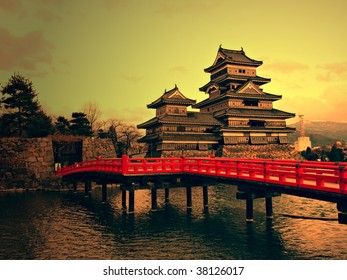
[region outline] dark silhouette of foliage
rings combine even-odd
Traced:
[[[50,134],[52,134],[53,130],[52,121],[50,117],[46,115],[43,111],[40,111],[35,113],[28,124],[27,135],[29,137],[44,137]]]
[[[310,161],[315,161],[320,157],[317,154],[312,151],[310,147],[307,147],[306,151],[301,152],[301,155],[306,159]]]
[[[71,134],[70,127],[69,129],[70,123],[70,121],[64,117],[63,116],[59,116],[56,121],[55,124],[56,131],[60,134],[67,135]]]
[[[37,94],[33,87],[32,81],[17,73],[11,76],[11,77],[6,85],[2,87],[1,91],[3,96],[0,102],[2,106],[3,112],[0,122],[2,126],[1,132],[3,137],[42,137],[46,136],[52,132],[52,126],[50,118],[43,112],[37,98]]]
[[[72,118],[70,121],[70,125],[69,127],[72,134],[75,135],[91,136],[93,134],[92,130],[91,125],[85,114],[81,112],[76,112],[72,113]]]
[[[343,151],[341,148],[337,148],[335,145],[333,145],[330,152],[328,153],[328,157],[330,161],[337,162],[344,161],[344,156]]]

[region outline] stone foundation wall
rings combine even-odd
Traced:
[[[100,156],[104,158],[115,158],[117,157],[115,149],[113,143],[111,139],[103,138],[104,139],[85,138],[82,143],[82,157],[83,161],[88,160],[94,159],[98,156]]]
[[[11,188],[15,187],[24,188],[33,188],[42,187],[55,180],[56,178],[54,168],[54,162],[52,140],[48,138],[0,138],[0,188]]]
[[[217,157],[240,158],[248,158],[281,159],[285,159],[304,160],[304,158],[290,145],[267,144],[269,145],[221,145],[218,150],[213,152]],[[187,150],[183,152],[186,157],[209,157],[212,151],[199,151]],[[179,157],[182,155],[182,151],[181,150],[177,151],[163,151],[159,157]]]
[[[209,157],[211,153],[211,151],[203,151],[185,150],[187,151],[183,151],[183,154],[187,157]],[[161,157],[180,157],[182,156],[182,150],[178,150],[176,151],[163,151],[161,155]]]
[[[47,188],[52,189],[65,187],[61,178],[55,175],[55,165],[52,140],[51,138],[0,138],[0,189],[18,188],[33,189],[38,189]],[[111,139],[97,139],[85,138],[83,141],[82,156],[83,160],[95,159],[96,156],[107,157],[117,157]]]
[[[219,156],[233,158],[250,158],[250,159],[254,158],[275,159],[286,159],[303,160],[304,158],[290,145],[267,144],[269,145],[225,145],[220,147],[215,156]]]

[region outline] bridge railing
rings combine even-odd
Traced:
[[[73,164],[74,165],[65,166],[57,170],[57,175],[61,176],[65,176],[78,173],[91,172],[100,172],[113,173],[117,173],[121,174],[122,172],[122,160],[119,158],[105,158],[97,157],[96,159],[92,160],[85,161]]]
[[[102,172],[134,176],[182,173],[228,178],[267,183],[332,192],[347,194],[347,163],[319,162],[288,160],[248,159],[228,158],[216,158],[212,157],[200,158],[187,157],[173,158],[130,158],[125,155],[121,158],[111,159],[104,159],[99,157],[96,159],[74,164],[63,168],[57,171],[57,175],[64,176],[76,173],[91,172]]]
[[[123,168],[123,174],[131,175],[140,175],[159,174],[157,173],[163,174],[178,173],[182,172],[182,162],[181,158],[130,158],[126,156],[122,156]]]
[[[223,178],[233,178],[250,181],[262,182],[304,188],[340,193],[347,193],[347,163],[320,162],[316,162],[288,160],[243,159],[231,158],[182,158],[182,172],[199,175],[217,176]]]

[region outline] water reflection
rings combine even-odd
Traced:
[[[333,221],[298,219],[280,215],[286,214],[322,217],[336,216],[336,208],[335,204],[284,195],[273,200],[275,216],[274,220],[266,220],[264,200],[256,200],[254,204],[254,224],[245,223],[245,202],[235,199],[235,188],[219,185],[209,188],[209,211],[203,211],[202,188],[193,188],[193,206],[190,212],[186,210],[185,189],[179,188],[170,190],[170,204],[166,205],[164,199],[164,190],[158,190],[158,211],[151,212],[150,191],[140,190],[135,192],[135,216],[129,216],[121,210],[121,193],[116,187],[108,190],[109,203],[101,204],[101,189],[93,190],[92,196],[86,198],[83,193],[14,193],[0,194],[0,222],[1,230],[0,259],[7,259],[347,259],[347,247],[346,226]]]

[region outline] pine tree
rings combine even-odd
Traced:
[[[63,116],[59,116],[56,121],[55,125],[57,132],[64,135],[68,135],[71,134],[70,127],[69,129],[70,124],[69,120],[68,120],[64,117]]]
[[[93,134],[92,130],[91,125],[85,114],[81,112],[76,112],[72,113],[72,118],[70,121],[70,125],[69,127],[73,135],[77,135],[90,136]]]
[[[11,77],[6,85],[2,87],[1,91],[3,96],[0,103],[5,110],[5,112],[1,117],[0,123],[3,126],[1,130],[3,136],[16,136],[21,137],[25,136],[30,137],[41,137],[46,136],[52,132],[52,127],[51,120],[42,110],[37,99],[37,94],[33,86],[32,82],[21,75],[17,73],[11,76]]]

